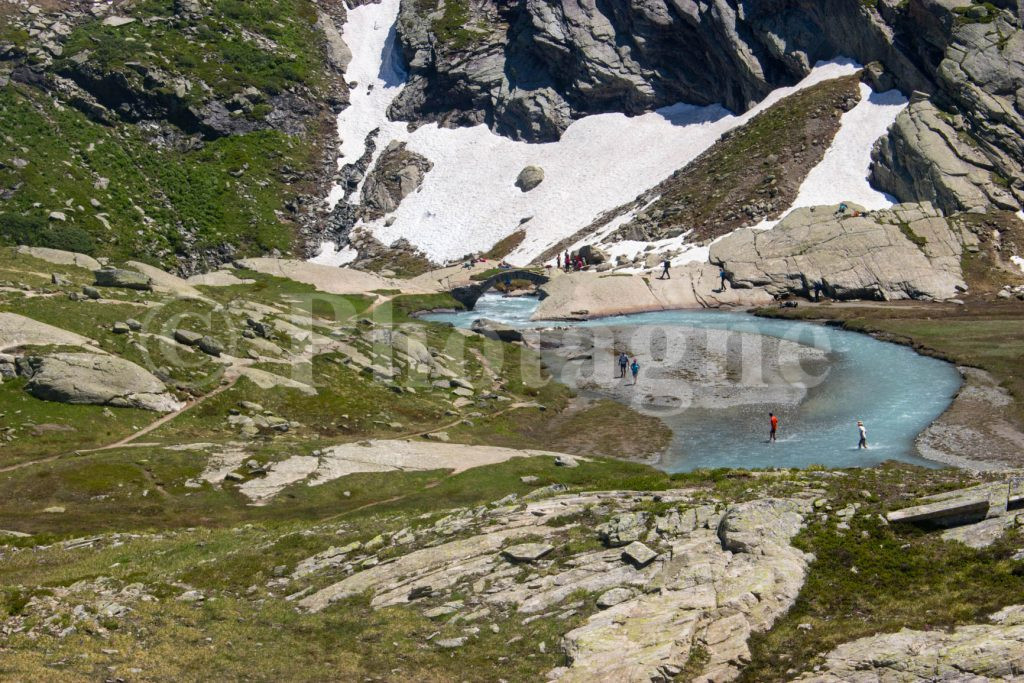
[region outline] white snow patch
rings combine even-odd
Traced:
[[[345,75],[346,81],[357,84],[350,92],[350,105],[338,116],[338,129],[340,144],[338,165],[340,170],[343,165],[357,161],[366,150],[365,140],[367,135],[376,128],[382,128],[377,140],[377,154],[382,150],[391,135],[391,129],[401,129],[405,126],[388,121],[386,113],[388,107],[404,85],[407,77],[398,52],[395,26],[400,0],[383,0],[379,4],[367,5],[349,11],[341,35],[353,54]],[[344,188],[335,185],[328,198],[328,205],[332,209],[344,195]]]
[[[871,161],[871,152],[876,141],[884,135],[902,110],[907,106],[908,100],[897,90],[876,94],[868,85],[861,83],[860,88],[861,100],[854,108],[842,115],[840,128],[822,159],[808,174],[803,182],[793,203],[783,216],[796,208],[824,205],[834,205],[845,201],[858,204],[869,210],[888,208],[897,203],[896,198],[871,187],[868,181]],[[780,221],[765,220],[753,229],[770,229]]]
[[[1012,255],[1014,256],[1010,256],[1010,260],[1020,268],[1023,273],[1024,271],[1024,258],[1016,255]]]
[[[854,73],[860,66],[846,58],[820,64],[797,86],[777,89],[744,115],[736,117],[719,105],[699,107],[681,103],[633,118],[617,113],[586,117],[573,123],[557,143],[533,144],[513,141],[495,134],[485,126],[444,130],[433,123],[409,132],[404,122],[388,122],[385,112],[407,78],[395,45],[394,27],[400,0],[384,0],[351,9],[342,34],[354,54],[345,79],[359,82],[351,95],[351,105],[338,116],[342,164],[354,162],[365,151],[364,138],[374,128],[381,128],[376,142],[377,154],[392,140],[405,141],[409,149],[428,158],[434,165],[419,191],[404,199],[387,227],[381,219],[366,226],[385,245],[404,237],[436,261],[454,260],[469,252],[485,250],[520,227],[521,218],[533,217],[525,226],[526,239],[507,260],[517,265],[525,264],[551,246],[594,221],[600,214],[630,201],[706,150],[724,133],[740,125],[788,95],[823,81]],[[513,185],[520,170],[527,165],[541,166],[546,179],[532,191],[525,194]],[[341,188],[333,189],[327,203],[332,206],[345,194]]]
[[[334,241],[326,241],[321,244],[320,252],[308,261],[321,265],[338,266],[343,266],[355,260],[358,256],[358,251],[348,246],[338,250]]]

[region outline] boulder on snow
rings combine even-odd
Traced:
[[[537,187],[544,179],[544,171],[542,167],[532,165],[523,168],[518,175],[515,184],[522,192],[528,192]]]
[[[92,404],[139,408],[161,412],[172,412],[182,406],[167,390],[160,380],[140,366],[118,357],[87,353],[60,353],[44,357],[35,357],[28,359],[31,376],[25,390],[39,399],[75,404]]]

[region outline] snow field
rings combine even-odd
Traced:
[[[483,125],[449,130],[430,123],[410,133],[405,123],[387,121],[386,110],[407,79],[397,51],[394,28],[400,0],[384,0],[350,9],[342,35],[354,55],[345,78],[357,84],[351,94],[351,104],[338,116],[341,164],[354,162],[365,152],[365,135],[378,128],[375,157],[394,139],[433,162],[420,190],[405,198],[386,227],[383,219],[365,225],[385,245],[404,237],[433,260],[443,262],[485,249],[522,227],[527,232],[524,241],[507,259],[515,265],[524,265],[555,244],[579,231],[606,211],[629,202],[702,153],[724,133],[741,125],[783,98],[822,81],[855,73],[860,66],[848,58],[819,63],[798,85],[775,90],[756,107],[738,117],[718,105],[703,107],[678,104],[636,117],[613,113],[586,117],[573,123],[557,143],[531,144],[500,137]],[[862,101],[843,117],[842,128],[821,163],[809,175],[794,206],[852,201],[874,208],[891,205],[892,199],[869,188],[866,179],[871,147],[907,102],[899,93],[876,94],[862,84]],[[542,167],[546,179],[527,194],[513,186],[519,171],[528,164]],[[656,250],[685,249],[673,262],[679,264],[706,257],[699,249],[686,249],[685,235],[656,243]],[[354,252],[326,244],[315,262],[341,265],[355,258]],[[621,242],[602,245],[613,255],[631,257],[648,249],[648,243]],[[586,241],[601,239],[629,220],[630,213],[603,227]],[[334,187],[327,201],[332,208],[343,196],[343,188]]]

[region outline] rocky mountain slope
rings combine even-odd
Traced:
[[[334,144],[333,114],[348,96],[339,70],[344,64],[344,50],[330,40],[345,15],[342,3],[211,0],[147,0],[111,2],[6,0],[0,4],[0,237],[8,244],[28,243],[127,258],[139,256],[188,274],[214,267],[235,255],[258,255],[276,250],[301,252],[316,233],[316,210],[326,189],[324,175]]]
[[[346,142],[341,185],[328,232],[337,252],[325,251],[324,262],[384,263],[377,257],[384,245],[417,249],[433,261],[456,259],[468,251],[482,252],[518,231],[526,233],[509,256],[514,263],[553,260],[554,253],[599,244],[615,267],[641,271],[668,257],[678,265],[704,259],[707,243],[737,227],[770,226],[795,208],[852,201],[875,210],[899,202],[927,202],[944,213],[1018,211],[1022,200],[1019,91],[1022,86],[1020,17],[1016,4],[922,0],[869,3],[846,1],[823,7],[805,2],[656,2],[613,7],[593,3],[385,2],[344,34],[360,54],[371,22],[380,35],[371,52],[377,63],[361,64],[356,81],[365,85],[367,106],[342,113],[340,126]],[[844,57],[864,66],[861,86],[843,96],[839,85],[814,80],[814,65]],[[367,204],[366,187],[398,172],[416,180],[392,196],[385,214]],[[397,144],[422,159],[390,172],[378,149]],[[680,101],[750,113],[733,119],[707,107],[702,118],[682,118],[674,109]],[[653,127],[654,110],[676,124],[654,141],[634,133]],[[516,177],[530,169],[540,180],[521,192]],[[594,156],[580,137],[613,141]],[[617,111],[634,117],[619,123]]]

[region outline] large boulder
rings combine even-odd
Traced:
[[[540,167],[531,165],[526,167],[521,170],[516,179],[515,184],[522,192],[528,192],[540,185],[544,178],[544,170]]]
[[[594,245],[584,245],[579,250],[579,255],[587,265],[598,265],[603,264],[609,261],[608,254],[600,248]]]
[[[148,291],[152,289],[152,278],[137,271],[117,268],[103,268],[94,271],[95,286],[124,288]]]
[[[960,263],[964,240],[972,238],[952,230],[947,222],[929,203],[897,205],[890,210],[863,213],[854,205],[842,214],[837,213],[837,207],[814,207],[795,210],[773,229],[766,231],[740,229],[711,245],[709,259],[726,270],[733,287],[740,288],[762,287],[774,295],[793,294],[808,295],[816,282],[823,282],[826,295],[841,299],[860,298],[891,300],[912,298],[942,300],[951,298],[965,288]]]
[[[167,392],[165,385],[158,378],[134,363],[114,356],[85,353],[59,353],[48,356],[28,359],[31,376],[26,388],[29,393],[40,399],[73,404],[92,404],[139,408],[161,412],[172,412],[183,405]]]
[[[472,323],[471,327],[472,331],[492,339],[508,342],[522,341],[523,337],[522,331],[496,321],[484,318],[479,318]]]

